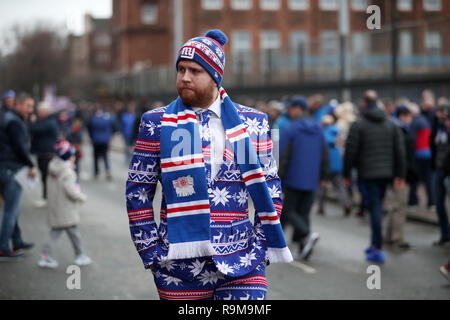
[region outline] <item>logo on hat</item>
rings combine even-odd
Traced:
[[[194,56],[195,52],[195,48],[189,47],[184,47],[181,52],[180,57],[181,58],[190,59],[192,60]]]
[[[192,195],[195,193],[194,186],[194,181],[192,177],[193,176],[184,176],[186,177],[181,177],[174,181],[173,180],[173,185],[177,194],[178,197],[183,197]]]

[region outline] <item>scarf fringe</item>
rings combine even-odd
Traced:
[[[293,258],[291,253],[288,247],[280,248],[272,248],[268,247],[267,250],[268,259],[270,263],[289,263],[293,261]]]
[[[170,243],[169,248],[167,259],[169,260],[182,259],[194,258],[198,257],[211,256],[215,255],[215,251],[212,246],[210,240],[205,240],[203,241],[186,242],[178,243]]]

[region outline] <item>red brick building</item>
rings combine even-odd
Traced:
[[[112,30],[114,39],[114,66],[116,71],[128,71],[158,65],[164,65],[171,61],[173,30],[173,17],[172,12],[173,0],[153,1],[130,0],[126,1],[117,0],[113,0]]]
[[[269,49],[295,49],[303,42],[307,53],[326,55],[330,52],[337,52],[339,45],[339,8],[342,0],[131,0],[125,1],[113,0],[112,28],[114,36],[114,69],[125,71],[148,66],[168,65],[172,63],[175,55],[174,40],[176,32],[175,22],[177,1],[181,2],[181,13],[177,18],[182,21],[181,33],[180,37],[183,42],[212,28],[220,28],[229,36],[230,41],[226,48],[227,53]],[[399,50],[402,55],[431,52],[450,52],[450,41],[444,41],[449,24],[437,24],[432,27],[424,27],[413,22],[446,20],[450,13],[450,2],[443,0],[397,0],[397,8],[399,24],[404,25],[412,21],[411,27],[399,33]],[[377,0],[347,0],[350,33],[349,44],[349,53],[365,54],[375,47],[386,49],[390,47],[390,42],[386,40],[388,33],[383,37],[371,38],[370,33],[366,26],[366,21],[369,16],[365,11],[370,4],[377,4],[381,9],[382,30],[386,31],[391,21],[391,1]]]
[[[98,19],[86,14],[85,17],[85,33],[80,36],[71,35],[69,38],[70,62],[70,74],[77,76],[84,76],[93,73],[104,73],[111,72],[113,68],[113,64],[111,24],[110,19]]]

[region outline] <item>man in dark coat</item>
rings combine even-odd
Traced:
[[[434,188],[436,203],[436,210],[440,227],[440,231],[441,235],[439,239],[432,244],[436,246],[442,246],[450,242],[450,227],[448,215],[446,207],[446,195],[445,178],[446,180],[445,168],[449,162],[445,160],[450,149],[449,144],[449,140],[450,140],[448,127],[446,125],[448,122],[448,115],[450,111],[450,105],[442,105],[437,108],[435,121],[433,122],[432,133],[430,137],[430,142],[432,154],[432,167],[435,171]]]
[[[388,196],[390,207],[388,211],[387,222],[385,237],[385,243],[389,244],[401,249],[409,249],[410,247],[409,243],[404,240],[404,226],[406,219],[408,196],[408,187],[398,189],[392,187],[392,185],[389,185]],[[403,135],[406,155],[406,183],[408,184],[417,182],[418,178],[418,171],[415,156],[415,140],[410,131],[410,127],[413,117],[411,110],[406,105],[402,105],[397,107],[391,118],[399,127]]]
[[[33,111],[34,106],[34,102],[32,98],[25,94],[21,94],[17,97],[15,109],[6,111],[1,115],[0,124],[0,192],[4,200],[2,222],[0,232],[0,261],[8,261],[17,260],[22,254],[22,249],[28,249],[34,246],[32,243],[27,243],[23,241],[18,223],[19,210],[22,188],[15,178],[15,174],[24,167],[29,167],[28,176],[33,179],[36,175],[37,171],[31,159],[29,149],[29,138],[26,121]],[[10,239],[13,243],[13,248],[10,247]]]
[[[58,135],[58,121],[54,116],[50,114],[52,110],[51,106],[47,102],[42,102],[38,105],[37,112],[37,120],[33,119],[30,128],[31,138],[32,136],[31,152],[37,156],[37,161],[42,181],[43,188],[42,199],[39,199],[35,204],[36,207],[42,207],[46,205],[47,193],[47,185],[46,181],[48,173],[48,166],[50,161],[54,155],[54,148]]]
[[[347,138],[344,159],[344,175],[347,185],[350,185],[351,168],[356,167],[360,179],[367,191],[368,203],[372,233],[371,244],[366,250],[368,261],[384,263],[385,259],[384,251],[382,251],[382,205],[387,186],[394,178],[394,188],[403,188],[405,183],[406,169],[406,158],[403,137],[399,127],[390,120],[385,112],[377,106],[377,95],[375,91],[369,89],[364,96],[362,106],[362,115],[351,127]]]

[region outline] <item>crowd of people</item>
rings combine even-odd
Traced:
[[[370,245],[365,251],[368,262],[385,263],[384,244],[407,250],[411,247],[404,237],[404,226],[408,210],[418,210],[419,198],[417,194],[417,184],[423,183],[426,190],[428,210],[436,212],[440,228],[440,237],[432,245],[443,246],[450,244],[450,230],[446,202],[450,189],[450,151],[448,135],[450,131],[450,105],[444,96],[436,100],[431,90],[424,90],[420,105],[403,98],[395,102],[388,100],[380,101],[375,91],[369,90],[364,95],[360,108],[355,108],[350,104],[324,103],[322,95],[315,95],[308,98],[295,96],[288,100],[286,113],[280,115],[281,108],[272,108],[279,102],[273,101],[265,107],[277,110],[265,110],[272,118],[273,128],[278,129],[280,138],[280,176],[283,182],[284,203],[282,221],[294,225],[294,239],[299,245],[298,258],[307,259],[320,236],[311,230],[309,215],[316,196],[318,201],[318,214],[325,215],[324,199],[329,181],[333,186],[345,216],[351,215],[354,187],[358,188],[361,198],[357,214],[362,217],[367,210],[370,218],[371,234]],[[440,271],[448,277],[450,268],[448,262]],[[382,227],[383,212],[387,213],[385,231]],[[390,202],[384,202],[386,193],[391,193]]]
[[[63,230],[67,233],[75,251],[75,263],[80,266],[91,264],[91,259],[85,254],[81,241],[81,236],[77,226],[80,222],[79,205],[87,201],[87,196],[82,192],[79,184],[81,161],[84,157],[82,145],[86,133],[89,137],[93,151],[93,178],[98,179],[100,172],[100,160],[103,160],[107,181],[112,179],[108,154],[113,133],[120,132],[123,137],[125,148],[125,161],[127,166],[139,126],[140,115],[136,115],[134,100],[126,104],[115,103],[113,108],[105,108],[99,103],[81,103],[77,106],[56,110],[49,101],[41,101],[35,109],[36,99],[26,93],[16,94],[12,89],[3,94],[0,112],[0,195],[3,205],[3,211],[0,235],[0,261],[13,261],[20,260],[24,251],[33,248],[35,243],[23,241],[18,219],[23,188],[17,177],[20,171],[25,169],[30,182],[41,176],[42,196],[33,204],[37,208],[47,208],[47,220],[50,228],[49,239],[43,247],[41,258],[37,264],[42,267],[55,268],[59,265],[53,255],[53,249]]]
[[[445,199],[450,194],[450,104],[444,96],[436,100],[431,90],[424,90],[419,104],[404,98],[396,100],[380,99],[375,91],[370,90],[365,93],[360,106],[348,102],[339,104],[335,99],[327,103],[320,93],[309,97],[296,95],[281,101],[259,102],[243,101],[248,105],[266,113],[272,133],[273,142],[279,146],[278,168],[283,187],[284,204],[281,219],[283,227],[290,224],[294,227],[293,241],[298,243],[298,251],[293,255],[298,259],[308,259],[320,235],[312,230],[310,216],[313,205],[317,200],[317,214],[327,215],[326,201],[331,187],[345,217],[355,212],[357,216],[369,215],[371,230],[370,244],[365,252],[368,261],[385,263],[384,244],[407,250],[411,244],[405,239],[404,226],[408,211],[419,210],[418,184],[424,184],[426,193],[426,206],[429,211],[436,212],[440,228],[440,236],[433,245],[444,246],[450,244],[450,229]],[[132,99],[116,100],[112,104],[80,102],[76,108],[55,111],[49,102],[40,102],[34,112],[35,99],[25,93],[17,95],[11,90],[3,95],[0,122],[0,187],[3,200],[3,215],[0,236],[0,260],[17,259],[23,251],[32,248],[34,244],[23,241],[18,222],[21,188],[14,178],[15,173],[27,166],[30,179],[40,175],[42,182],[42,198],[35,203],[36,207],[49,206],[49,215],[57,215],[66,210],[51,209],[62,205],[48,198],[57,191],[47,185],[49,179],[58,179],[55,170],[65,174],[67,192],[52,196],[61,198],[68,195],[70,203],[87,201],[71,171],[79,174],[83,154],[81,146],[86,131],[93,148],[93,177],[98,178],[101,172],[99,161],[103,160],[107,181],[112,179],[108,153],[113,135],[118,132],[124,139],[124,163],[129,164],[138,133],[142,114],[148,110],[163,106],[162,102],[137,101]],[[91,263],[81,247],[76,207],[72,216],[50,225],[50,238],[44,249],[41,266],[54,267],[58,265],[51,250],[62,229],[66,230],[76,250],[77,262],[81,265]],[[449,276],[450,266],[448,262],[441,271]],[[386,220],[383,231],[382,217]],[[386,195],[390,201],[384,201]]]

